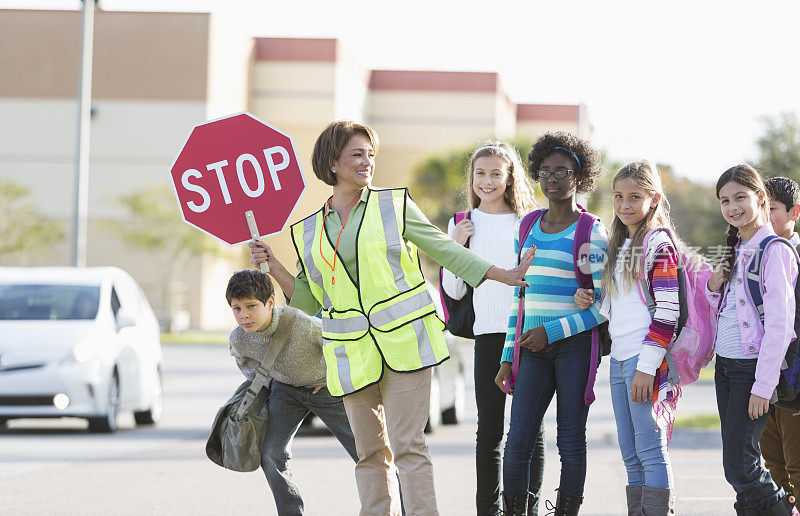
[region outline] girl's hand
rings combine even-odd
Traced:
[[[502,362],[499,369],[495,379],[495,383],[502,391],[506,382],[511,377],[512,371],[512,366],[511,362]],[[513,395],[513,388],[512,391],[508,393]]]
[[[531,263],[535,256],[536,246],[531,246],[520,259],[520,264],[516,267],[512,269],[502,269],[495,266],[491,266],[484,276],[484,279],[497,281],[511,286],[520,287],[530,287],[529,283],[524,280],[525,275]]]
[[[474,227],[471,220],[465,218],[455,225],[454,229],[453,238],[456,242],[463,246],[466,242],[468,238],[474,235]]]
[[[763,415],[767,414],[769,410],[769,400],[760,397],[754,394],[751,394],[749,402],[749,406],[748,411],[750,419],[754,420]]]
[[[594,291],[590,289],[577,289],[574,297],[575,303],[579,308],[583,310],[589,308],[594,301]]]
[[[631,394],[632,401],[635,403],[644,403],[652,398],[654,387],[654,376],[637,370],[632,381]]]
[[[521,348],[527,348],[535,352],[543,350],[548,343],[548,338],[544,326],[539,326],[526,331],[521,335],[518,342]]]
[[[724,272],[724,268],[723,264],[719,264],[714,271],[708,281],[707,285],[710,292],[716,292],[720,290],[725,281]]]
[[[322,385],[324,386],[317,386],[313,388],[312,394],[317,394],[320,390],[324,388],[326,386]]]

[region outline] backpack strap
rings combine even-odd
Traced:
[[[537,220],[541,218],[548,209],[539,209],[541,210],[536,210],[524,216],[520,222],[518,239],[519,241],[517,264],[520,262],[524,243],[526,240]]]
[[[646,263],[647,251],[649,247],[652,236],[656,233],[660,231],[666,232],[676,249],[674,235],[670,229],[663,227],[657,227],[648,231],[644,238],[642,248],[641,265],[642,277],[639,278],[638,285],[640,297],[650,313],[651,318],[653,317],[656,309],[656,303],[650,291]]]
[[[236,413],[235,420],[241,421],[245,413],[265,385],[268,385],[269,375],[279,354],[286,344],[296,316],[293,308],[283,308],[281,312],[277,328],[268,346],[265,355],[260,364],[257,368],[254,379],[248,388],[240,404]]]
[[[524,303],[525,291],[524,287],[519,287],[518,298],[518,308],[515,333],[512,367],[512,374],[504,386],[504,392],[510,393],[516,380],[519,368],[519,358],[520,352],[519,339],[524,329]],[[517,264],[520,263],[523,246],[535,223],[548,210],[544,209],[540,209],[532,212],[524,216],[520,222],[518,239],[519,243],[518,248]]]
[[[590,258],[591,250],[591,234],[594,223],[598,218],[588,212],[582,211],[579,216],[573,242],[574,269],[578,283],[581,288],[594,290],[593,280],[591,272],[591,262]]]
[[[746,292],[751,303],[755,308],[763,326],[764,319],[763,296],[765,291],[762,279],[763,277],[765,262],[764,257],[768,246],[774,242],[782,242],[790,248],[799,264],[800,264],[800,257],[795,246],[791,242],[776,235],[769,235],[760,242],[759,247],[755,255],[750,261],[745,272]]]
[[[456,225],[465,219],[471,220],[471,211],[466,211],[462,212],[456,212],[453,217],[454,225]],[[469,236],[464,245],[464,246],[468,248],[470,239]]]
[[[439,289],[440,299],[444,317],[444,321],[446,325],[449,323],[449,313],[445,299],[445,295],[443,285],[443,267],[439,266]],[[458,212],[454,213],[453,218],[454,226],[465,219],[471,219],[471,211],[466,211],[464,212]],[[469,237],[463,246],[469,248]]]
[[[579,216],[573,240],[574,271],[580,288],[595,290],[591,271],[592,262],[591,257],[591,231],[598,218],[584,210],[581,206],[582,211]],[[594,326],[591,331],[591,354],[589,368],[589,373],[584,395],[585,404],[589,405],[596,399],[593,391],[600,354],[599,326]]]

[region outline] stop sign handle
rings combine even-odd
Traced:
[[[255,240],[259,239],[260,237],[255,218],[252,210],[245,211],[245,216],[251,236]],[[267,261],[260,263],[260,270],[264,273],[269,273],[269,266]]]

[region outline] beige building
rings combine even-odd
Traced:
[[[309,158],[317,135],[332,119],[352,119],[373,125],[381,137],[376,186],[407,186],[414,166],[431,153],[472,144],[493,136],[505,138],[521,135],[532,138],[547,130],[561,129],[587,136],[590,130],[584,106],[518,105],[509,100],[497,73],[369,70],[360,65],[336,39],[251,38],[216,33],[209,14],[185,13],[101,12],[96,14],[90,168],[88,265],[116,265],[132,273],[162,318],[169,313],[155,259],[122,243],[108,227],[129,221],[115,200],[118,195],[138,190],[149,184],[169,185],[169,168],[191,128],[202,121],[245,109],[292,136],[309,186],[290,223],[318,208],[330,194],[330,188],[314,178]],[[32,188],[37,209],[49,218],[63,222],[68,233],[73,206],[74,159],[81,13],[73,11],[0,10],[0,167],[0,179],[10,179]],[[227,328],[233,323],[222,295],[229,272],[242,265],[242,251],[219,245],[228,258],[195,257],[186,269],[173,308],[188,311],[191,326],[209,329]],[[269,239],[279,257],[293,268],[296,257],[287,233]],[[69,237],[36,263],[69,264]],[[224,52],[225,60],[212,58]]]
[[[161,319],[167,316],[166,293],[159,261],[120,242],[108,224],[130,222],[116,200],[117,196],[154,184],[167,185],[169,167],[192,126],[207,118],[208,89],[209,15],[196,13],[97,12],[95,21],[89,190],[88,265],[116,265],[128,271],[141,285]],[[70,265],[70,221],[73,214],[78,77],[80,47],[81,13],[76,11],[0,10],[0,125],[0,178],[14,181],[30,188],[38,211],[63,224],[68,236],[46,255],[30,264]],[[221,267],[218,259],[191,259],[181,283],[172,287],[179,294],[174,301],[190,313],[194,324],[219,327],[231,324],[223,299],[218,303],[230,267]]]

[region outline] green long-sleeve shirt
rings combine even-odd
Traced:
[[[479,257],[453,240],[431,223],[409,196],[406,194],[405,225],[403,238],[411,242],[428,255],[437,263],[449,270],[472,286],[480,285],[491,264]],[[325,229],[334,243],[341,228],[338,248],[339,255],[351,277],[356,278],[356,234],[364,215],[369,189],[365,188],[356,204],[350,213],[344,228],[337,212],[330,209],[325,218]],[[303,268],[298,257],[297,267],[298,273],[295,279],[295,290],[288,304],[309,314],[315,314],[321,309],[321,305],[313,295]],[[337,261],[336,268],[341,265]]]

